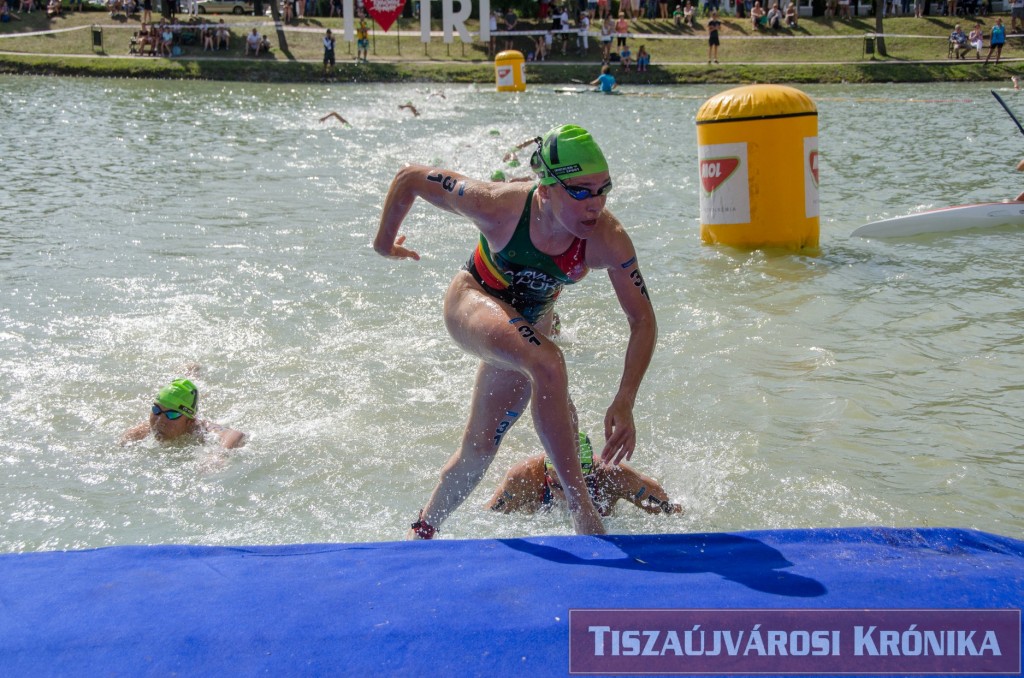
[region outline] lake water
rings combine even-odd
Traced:
[[[1023,234],[1006,228],[884,242],[848,237],[864,222],[931,207],[1013,197],[1021,190],[1018,131],[983,85],[806,86],[820,109],[821,245],[816,257],[701,245],[694,116],[702,102],[725,86],[632,89],[633,96],[564,95],[539,85],[520,95],[494,93],[491,86],[361,85],[309,86],[0,77],[1,162],[0,215],[0,551],[15,551],[155,543],[230,544],[390,540],[402,538],[460,437],[475,363],[452,344],[441,322],[441,294],[474,245],[472,226],[420,203],[403,229],[424,258],[419,263],[382,260],[369,246],[390,179],[403,162],[435,163],[486,178],[513,144],[568,120],[590,128],[609,156],[615,187],[608,204],[631,232],[659,315],[660,343],[636,408],[640,436],[634,466],[658,478],[687,511],[682,517],[648,516],[623,505],[607,523],[612,532],[649,533],[868,525],[972,527],[1020,538],[1024,527],[1024,385]],[[596,437],[618,378],[627,329],[605,276],[598,272],[563,295],[564,347],[582,423]],[[143,419],[156,389],[191,366],[202,393],[203,416],[249,433],[249,444],[225,458],[214,446],[117,445],[121,432]],[[496,516],[480,508],[507,466],[540,449],[531,424],[525,420],[512,431],[481,487],[444,526],[445,539],[572,533],[566,513]],[[333,109],[353,123],[349,128],[317,121]],[[409,100],[420,109],[418,118],[397,107]]]

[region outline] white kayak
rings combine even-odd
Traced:
[[[868,238],[892,238],[905,237],[923,234],[1005,226],[1024,226],[1024,202],[1008,201],[957,206],[926,211],[869,223],[854,230],[851,235]]]

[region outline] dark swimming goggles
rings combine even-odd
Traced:
[[[539,147],[535,154],[540,160],[549,174],[554,178],[573,199],[580,201],[593,197],[605,195],[612,189],[613,185],[610,180],[595,192],[588,188],[567,185],[563,180],[559,178],[547,163],[543,155],[542,149]],[[540,137],[537,141],[540,142]]]
[[[158,417],[162,414],[165,415],[168,420],[176,420],[185,414],[177,410],[170,409],[164,410],[157,404],[154,403],[152,407],[152,413]]]

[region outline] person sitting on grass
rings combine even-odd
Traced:
[[[11,11],[8,3],[4,0],[0,6],[0,23],[7,23],[13,21],[20,21],[20,17]]]
[[[262,54],[268,54],[271,48],[271,44],[267,35],[263,34],[259,47]]]
[[[48,18],[58,17],[62,16],[62,7],[61,0],[50,0],[49,4],[48,2],[46,13]]]
[[[632,62],[632,54],[630,49],[628,45],[623,47],[620,53],[620,63],[624,71],[628,72],[630,70]]]
[[[760,2],[760,0],[756,0],[752,8],[750,13],[752,28],[756,30],[760,29],[763,25],[765,21],[765,14]]]
[[[215,44],[215,49],[222,49],[226,50],[229,49],[230,39],[230,28],[225,24],[223,19],[221,19],[216,29]]]
[[[637,72],[647,72],[650,61],[650,54],[646,49],[644,45],[641,45],[638,51],[636,63],[637,68]]]
[[[585,433],[579,432],[579,457],[585,483],[595,507],[602,516],[609,516],[620,498],[651,514],[678,514],[683,512],[681,504],[671,502],[664,488],[654,479],[641,474],[625,463],[606,465],[595,459],[590,440]],[[489,510],[506,514],[514,512],[534,513],[539,510],[551,508],[555,503],[565,504],[565,494],[552,465],[544,454],[536,454],[510,468],[486,505]]]
[[[797,28],[798,24],[798,12],[795,3],[791,0],[788,4],[785,11],[785,19],[786,23],[789,28]]]
[[[250,53],[255,56],[258,56],[260,50],[261,40],[257,28],[253,28],[251,32],[246,37],[245,51],[244,53],[247,57]]]
[[[773,30],[777,30],[781,28],[782,18],[782,11],[780,10],[778,2],[774,2],[771,7],[766,16],[766,25]]]

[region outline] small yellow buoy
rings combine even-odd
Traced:
[[[514,91],[518,92],[525,91],[526,87],[525,58],[523,54],[516,50],[507,50],[498,53],[495,58],[495,74],[497,91]]]

